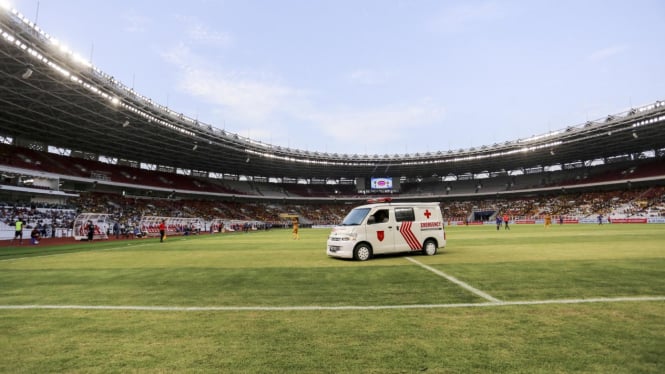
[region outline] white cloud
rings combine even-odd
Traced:
[[[210,71],[203,69],[189,69],[181,80],[180,86],[187,92],[193,95],[204,99],[213,104],[224,106],[230,113],[235,118],[256,123],[269,120],[275,112],[282,110],[289,99],[297,94],[293,89],[275,83],[263,82],[244,77],[240,74],[233,74]]]
[[[124,23],[124,31],[131,33],[140,33],[145,32],[152,22],[150,18],[140,15],[132,11],[130,11],[122,16],[122,20]]]
[[[466,3],[444,9],[430,21],[429,25],[432,30],[440,32],[453,33],[464,31],[483,23],[504,18],[506,12],[505,5],[501,6],[497,3],[493,1],[478,2]]]
[[[314,114],[311,119],[317,124],[325,135],[331,137],[334,142],[350,145],[361,145],[366,143],[385,144],[403,139],[416,129],[424,126],[443,121],[445,114],[445,110],[428,100],[424,100],[420,103],[365,110],[352,109],[348,110]],[[395,152],[386,150],[386,154]]]
[[[347,75],[347,80],[354,84],[370,86],[381,84],[388,80],[391,74],[386,71],[367,69],[358,69],[351,72]]]
[[[593,52],[587,56],[587,60],[595,62],[602,61],[606,60],[622,53],[628,48],[622,45],[616,45],[618,46],[613,46],[597,50]]]
[[[208,46],[220,46],[225,47],[231,45],[233,39],[231,34],[210,29],[199,20],[194,17],[184,16],[177,16],[178,22],[184,24],[184,32],[190,42],[192,42]]]
[[[232,118],[240,122],[264,123],[281,113],[292,110],[292,103],[300,100],[305,93],[281,83],[269,74],[259,72],[239,71],[226,71],[220,66],[212,66],[192,52],[182,44],[163,54],[165,59],[180,68],[179,88],[191,95],[199,98],[209,103],[223,107],[227,118]]]
[[[226,71],[222,66],[210,64],[182,44],[163,54],[166,60],[177,67],[180,75],[179,89],[212,105],[214,109],[238,134],[256,140],[298,148],[308,149],[315,143],[343,144],[346,149],[366,149],[367,144],[377,147],[392,142],[399,142],[411,136],[414,130],[442,122],[445,115],[444,109],[426,98],[414,103],[399,104],[371,109],[348,107],[340,109],[316,102],[311,92],[285,84],[272,74],[262,72],[240,71]],[[391,147],[386,153],[396,153]]]

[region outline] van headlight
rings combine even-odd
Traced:
[[[351,233],[342,237],[342,240],[345,241],[353,241],[357,239],[357,233]]]
[[[335,241],[355,241],[357,238],[357,233],[348,233],[350,234],[336,235],[331,235],[328,240]]]

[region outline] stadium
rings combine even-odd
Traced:
[[[463,325],[471,335],[489,333],[493,341],[471,340],[480,350],[483,344],[497,351],[478,357],[473,349],[454,349],[455,364],[472,371],[660,371],[664,368],[662,224],[665,223],[665,100],[573,125],[538,136],[456,150],[418,152],[409,154],[342,154],[285,148],[212,127],[140,94],[112,76],[53,47],[53,38],[15,10],[0,10],[0,241],[4,254],[0,314],[4,315],[3,352],[40,342],[41,332],[23,332],[32,320],[54,319],[47,333],[87,362],[85,365],[66,355],[40,359],[46,351],[0,364],[1,371],[445,372],[436,345],[423,344],[418,334],[381,331],[380,324],[410,324],[407,314],[422,313],[423,325],[414,327],[427,339],[454,339],[465,331],[454,331],[457,321],[478,318]],[[555,248],[573,246],[569,257],[554,258],[561,272],[551,278],[580,293],[497,293],[499,299],[480,291],[497,285],[481,276],[498,270],[499,262],[474,270],[472,258],[446,267],[447,253],[431,259],[415,258],[418,270],[401,256],[372,263],[383,282],[394,277],[414,277],[413,282],[433,283],[431,273],[414,275],[416,271],[434,267],[453,280],[430,294],[408,296],[414,290],[389,281],[389,292],[360,276],[359,264],[325,258],[325,235],[349,210],[371,198],[391,197],[394,201],[440,202],[454,253],[456,239],[473,247],[475,239],[492,243],[496,239],[481,231],[499,215],[510,214],[514,232],[524,227],[529,232],[521,244],[549,252],[549,240]],[[274,236],[288,230],[291,216],[319,235],[298,245],[295,269],[331,260],[315,270],[295,271],[293,294],[280,288],[275,294],[228,281],[192,281],[213,257],[192,264],[186,254],[203,247],[239,248],[229,252],[268,251]],[[574,254],[576,244],[589,234],[582,230],[565,245],[548,236],[543,243],[533,237],[548,215],[573,231],[611,223],[621,234],[646,240],[639,255],[629,253],[627,262],[598,253],[598,247],[578,249],[586,254]],[[151,270],[152,260],[188,287],[183,294],[141,299],[134,293],[103,288],[114,268],[121,274],[143,260]],[[290,271],[273,273],[279,265],[248,256],[266,267],[248,272],[241,253],[226,258],[236,280],[256,276],[257,287],[288,283]],[[129,253],[127,249],[113,250],[123,242],[130,247],[155,244],[157,221],[169,220],[167,245],[177,260],[147,259],[144,252]],[[84,269],[109,260],[106,277],[77,286],[75,277],[54,261],[80,261]],[[30,264],[72,279],[56,290],[43,289],[37,274],[33,282],[21,283]],[[514,333],[520,344],[520,359],[498,348],[507,343],[493,321],[504,318],[514,332],[521,329],[518,320],[539,327]],[[28,230],[41,229],[40,249],[13,243],[15,219],[25,218]],[[97,239],[110,249],[95,260],[97,243],[79,242],[77,233],[88,220],[98,223]],[[526,250],[499,282],[535,282],[521,271],[520,262],[537,261]],[[111,335],[119,349],[100,343],[94,331],[122,330],[122,320],[145,333]],[[340,266],[341,279],[367,286],[371,293],[323,282]],[[238,287],[222,302],[191,288]],[[573,339],[576,349],[587,350],[584,360],[562,364],[573,353],[561,350],[561,342]],[[612,284],[599,285],[610,269],[631,280],[616,292]],[[589,287],[558,278],[587,268]],[[603,367],[602,360],[631,344],[637,358],[620,357]],[[302,339],[312,346],[351,345],[354,349],[327,352],[327,348],[311,351],[297,343]],[[531,352],[529,335],[542,331],[545,351]],[[156,344],[169,334],[159,326],[173,322],[176,343]],[[226,348],[197,354],[198,338]],[[607,345],[627,337],[618,349],[591,347],[598,336]],[[81,339],[62,331],[82,320]],[[501,310],[477,310],[468,305],[504,304]],[[381,340],[376,354],[362,347],[368,340]],[[223,325],[229,336],[205,334],[208,329]],[[335,321],[359,332],[335,334]],[[579,330],[589,323],[595,338],[580,338]],[[188,345],[185,361],[166,359]],[[242,294],[243,289],[265,297],[259,304]],[[575,329],[557,330],[554,326],[570,318]],[[169,289],[170,275],[156,272],[160,284]],[[55,294],[74,290],[80,297],[58,299]],[[414,347],[403,352],[393,345],[401,339]],[[405,362],[388,358],[384,366],[377,364],[390,355],[403,353]],[[606,324],[624,322],[635,330],[616,325],[603,335]],[[188,325],[180,320],[201,319],[206,327]],[[249,346],[246,351],[226,347],[240,341]],[[639,309],[631,320],[632,301],[641,300]],[[379,318],[363,331],[365,318]],[[95,296],[77,287],[103,290]],[[313,359],[285,357],[290,351]],[[183,242],[178,249],[176,239],[202,234]],[[570,258],[581,261],[576,267],[563,263]],[[142,361],[138,352],[158,358]],[[535,270],[545,272],[548,264],[539,264]],[[242,340],[244,327],[253,338]],[[624,301],[608,306],[603,299]],[[129,257],[124,259],[110,257],[117,252]],[[320,293],[341,295],[327,300]],[[374,366],[367,366],[362,355],[367,355]],[[350,317],[355,309],[366,317]],[[110,351],[111,358],[93,352]]]

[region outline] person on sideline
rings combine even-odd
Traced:
[[[31,243],[32,245],[36,245],[39,244],[39,240],[41,237],[40,231],[36,226],[31,232]]]
[[[166,228],[165,224],[165,220],[162,219],[159,225],[160,241],[161,242],[163,242],[165,238],[165,232]]]
[[[292,219],[292,231],[294,241],[299,239],[299,224],[297,216]]]
[[[545,216],[544,223],[545,228],[549,228],[551,226],[552,220],[551,216],[548,212]]]
[[[92,242],[94,238],[95,230],[95,226],[92,221],[90,221],[88,222],[88,226],[87,237],[88,241]]]
[[[500,228],[502,224],[502,219],[501,215],[497,214],[495,219],[496,223],[496,230],[498,231]]]
[[[510,218],[506,212],[503,216],[504,228],[504,230],[510,230],[509,224],[509,220]]]
[[[23,233],[23,225],[25,224],[23,220],[19,217],[15,222],[15,235],[11,242],[13,245],[14,241],[14,240],[19,239],[19,245],[23,244],[22,243]]]

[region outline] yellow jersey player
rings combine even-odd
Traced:
[[[299,224],[297,216],[292,219],[292,231],[294,241],[299,239]]]

